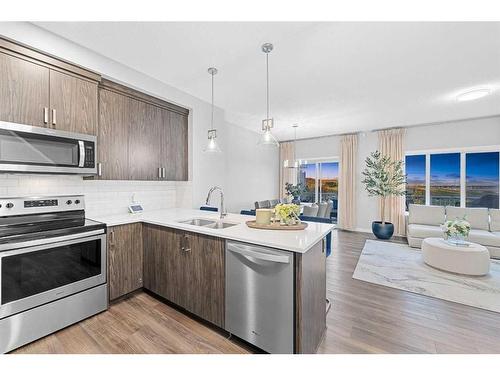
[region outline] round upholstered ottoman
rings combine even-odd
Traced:
[[[461,274],[478,276],[488,274],[490,266],[490,254],[486,247],[473,243],[469,243],[469,246],[457,246],[449,243],[442,238],[425,238],[422,243],[422,251],[424,262],[433,267],[446,271]]]

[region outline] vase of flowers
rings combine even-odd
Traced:
[[[470,223],[463,218],[458,218],[446,221],[442,227],[445,235],[446,240],[450,243],[458,246],[462,246],[466,245],[466,241],[468,237],[471,228]]]
[[[300,222],[299,216],[300,214],[300,206],[295,204],[278,204],[275,208],[275,213],[280,222],[281,225],[294,225]]]

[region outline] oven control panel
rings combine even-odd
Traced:
[[[8,216],[28,214],[37,214],[55,212],[78,210],[84,210],[84,196],[80,195],[66,196],[29,197],[4,198],[0,198],[0,216]]]
[[[58,204],[58,199],[49,199],[45,200],[25,200],[24,203],[24,207],[27,208],[40,207],[44,207],[57,206]]]

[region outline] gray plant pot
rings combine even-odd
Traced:
[[[389,222],[385,222],[383,225],[381,221],[375,221],[373,222],[372,223],[372,231],[375,236],[379,239],[382,239],[387,240],[391,238],[394,232],[394,226],[393,224]]]

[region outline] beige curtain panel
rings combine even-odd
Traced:
[[[356,184],[357,172],[358,138],[357,134],[349,134],[341,137],[340,144],[339,175],[338,198],[338,224],[341,229],[354,230],[356,226]]]
[[[399,160],[404,161],[404,145],[405,129],[391,129],[387,130],[378,131],[379,139],[379,149],[382,155],[387,155],[393,160]],[[405,196],[399,196],[397,197],[393,197],[387,198],[386,205],[386,219],[394,224],[395,232],[396,235],[405,235]],[[379,212],[381,212],[381,203],[379,200]]]
[[[285,187],[285,183],[297,184],[297,174],[296,169],[292,168],[284,168],[282,163],[286,160],[295,160],[294,146],[293,142],[281,142],[280,145],[280,166],[279,164],[280,172],[280,198],[283,199],[286,195]]]

